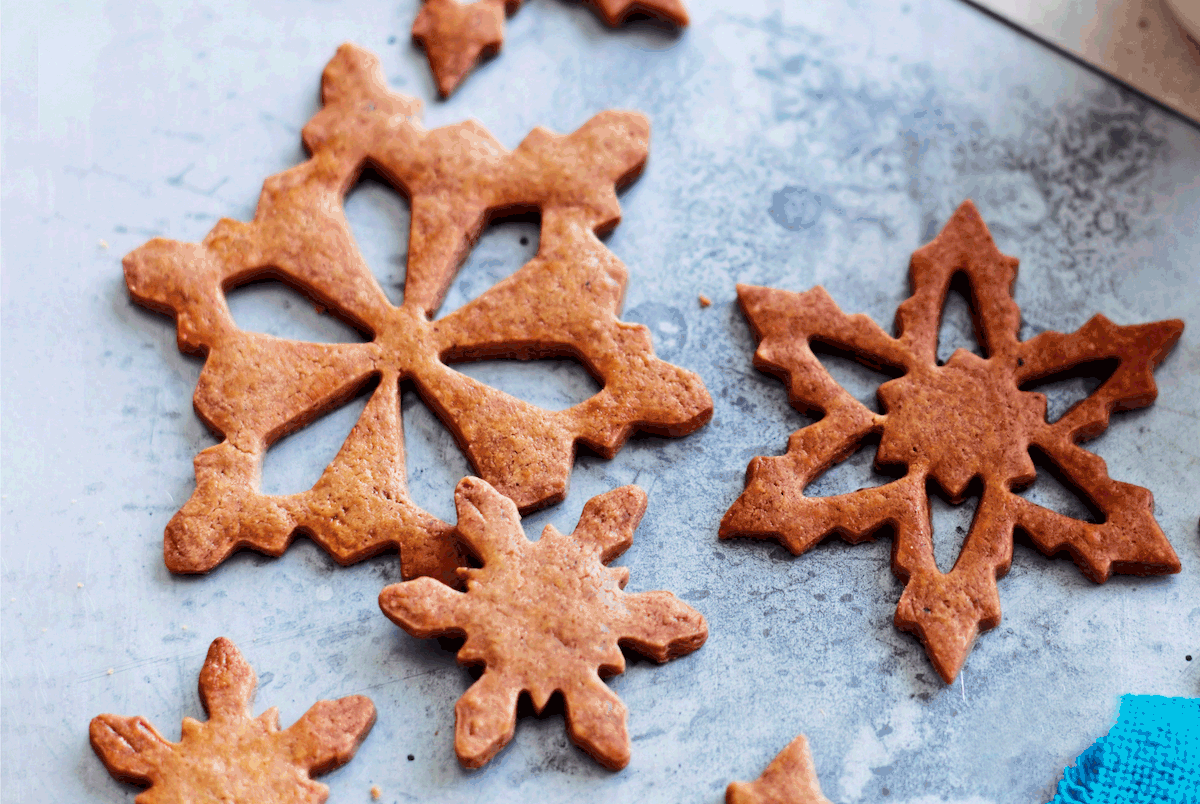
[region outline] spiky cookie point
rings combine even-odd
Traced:
[[[524,535],[516,506],[480,478],[465,478],[457,487],[458,534],[483,567],[461,570],[468,591],[460,593],[428,577],[389,586],[380,595],[380,607],[390,619],[415,637],[454,635],[467,639],[458,653],[459,663],[486,666],[482,676],[456,703],[455,751],[464,767],[477,768],[487,763],[514,736],[517,699],[525,691],[539,713],[556,691],[563,694],[570,738],[608,769],[620,769],[629,762],[630,748],[624,704],[603,682],[601,677],[625,671],[621,645],[661,662],[689,653],[702,645],[708,635],[704,617],[668,592],[623,593],[629,570],[604,566],[632,545],[633,533],[645,510],[646,496],[637,486],[625,486],[589,500],[573,533],[567,536],[548,525],[537,542],[530,542]]]
[[[726,804],[832,804],[821,793],[811,753],[805,735],[799,735],[771,762],[758,779],[752,782],[734,782],[728,785],[726,792]]]
[[[955,678],[978,633],[1000,623],[997,583],[1011,565],[1013,528],[1021,528],[1047,556],[1066,550],[1088,578],[1101,583],[1113,573],[1156,574],[1179,572],[1179,560],[1155,520],[1149,490],[1109,479],[1103,460],[1077,445],[1106,429],[1111,412],[1149,405],[1157,395],[1152,372],[1179,339],[1184,324],[1177,320],[1119,327],[1098,314],[1072,335],[1047,331],[1025,342],[1017,340],[1021,314],[1011,295],[1018,261],[1000,253],[972,202],[962,204],[936,239],[913,254],[910,273],[913,295],[897,308],[895,339],[863,315],[845,315],[820,286],[803,294],[739,285],[739,301],[759,343],[754,365],[786,379],[792,406],[821,416],[819,421],[792,434],[785,456],[754,458],[748,467],[746,489],[722,519],[720,537],[774,538],[798,555],[833,532],[854,544],[886,526],[894,532],[893,571],[907,584],[894,617],[896,626],[918,634],[938,672],[947,683]],[[926,480],[935,481],[952,500],[961,500],[973,479],[982,481],[981,500],[958,560],[951,571],[943,574],[935,564]],[[805,486],[877,433],[880,438],[876,466],[901,466],[906,473],[892,483],[832,497],[804,497]],[[935,360],[940,313],[952,278],[961,272],[970,282],[972,311],[986,358],[960,349],[942,366]],[[1013,493],[1037,476],[1029,451],[1039,451],[1102,516],[1101,523],[1083,522],[1041,507]],[[834,381],[809,347],[812,341],[843,352],[863,364],[899,375],[878,388],[884,414],[875,414]],[[1097,389],[1053,423],[1046,422],[1046,396],[1022,388],[1096,365],[1111,360],[1117,367]]]
[[[310,778],[348,763],[376,720],[372,702],[361,695],[317,703],[287,730],[279,730],[277,709],[271,708],[255,719],[249,707],[256,683],[255,674],[230,640],[219,638],[211,644],[200,678],[200,697],[210,720],[202,722],[185,717],[180,743],[167,742],[145,718],[101,715],[91,720],[90,741],[96,753],[115,779],[150,787],[136,798],[137,804],[208,804],[215,801],[255,802],[259,804],[320,804],[328,798],[328,788]]]
[[[482,57],[497,53],[502,46],[506,17],[504,0],[477,0],[473,3],[461,4],[455,0],[425,0],[412,27],[412,39],[424,48],[441,97],[448,97]]]
[[[226,440],[196,455],[197,491],[167,526],[163,555],[173,572],[206,572],[241,547],[279,556],[298,532],[304,532],[344,565],[393,548],[400,551],[404,578],[428,575],[452,582],[462,561],[447,525],[416,506],[408,495],[398,383],[407,379],[455,437],[475,469],[526,511],[556,502],[565,496],[577,442],[611,458],[636,428],[670,436],[691,433],[711,417],[713,403],[697,375],[655,359],[648,329],[617,320],[628,272],[596,236],[621,220],[616,188],[635,178],[647,157],[649,128],[643,115],[604,111],[565,137],[538,127],[511,153],[474,121],[428,131],[418,124],[419,101],[388,91],[376,57],[352,45],[343,45],[323,72],[323,107],[302,131],[312,159],[266,180],[253,222],[220,221],[199,245],[156,238],[124,258],[126,282],[133,299],[148,307],[175,315],[180,349],[208,356],[193,399],[197,414]],[[342,210],[342,198],[369,163],[412,202],[404,304],[391,305],[359,252]],[[373,339],[365,344],[327,344],[292,341],[241,330],[230,316],[225,291],[262,277],[284,280]],[[269,497],[258,492],[262,460],[269,445],[373,386],[369,402],[340,451],[310,491]],[[542,222],[539,253],[522,268],[453,313],[431,321],[470,248],[492,216],[539,210]],[[575,358],[603,385],[599,393],[564,411],[547,411],[473,380],[449,365],[472,360]]]
[[[412,39],[424,48],[441,97],[447,98],[481,59],[499,53],[503,43],[506,15],[515,13],[524,0],[476,0],[470,3],[461,3],[456,0],[424,0],[412,27]],[[609,26],[616,27],[635,15],[644,15],[675,26],[685,27],[689,21],[686,9],[681,0],[586,0]]]

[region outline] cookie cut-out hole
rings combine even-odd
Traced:
[[[884,471],[873,469],[873,463],[878,447],[880,439],[878,435],[873,435],[865,439],[855,452],[843,461],[835,464],[817,477],[804,489],[805,497],[827,497],[850,493],[861,489],[876,487],[891,482],[897,475],[888,468]],[[898,472],[903,475],[903,467]]]
[[[370,397],[378,386],[378,376],[370,379],[348,403],[331,411],[305,427],[282,438],[270,446],[264,457],[262,466],[261,493],[269,495],[282,496],[308,491],[320,478],[325,469],[333,460],[361,415]]]
[[[380,174],[368,168],[358,183],[347,195],[343,203],[344,213],[363,258],[391,303],[397,307],[403,303],[411,219],[408,199],[387,183]]]
[[[879,386],[885,382],[899,376],[903,372],[883,371],[877,370],[863,364],[844,351],[832,345],[815,340],[810,342],[810,348],[820,361],[822,365],[835,381],[873,412],[881,414],[882,410],[877,394]]]
[[[1048,423],[1055,423],[1072,408],[1097,390],[1119,367],[1119,361],[1115,359],[1088,362],[1067,370],[1038,380],[1025,383],[1020,388],[1024,391],[1034,391],[1044,394],[1047,400],[1046,419]]]
[[[951,281],[942,310],[938,333],[937,359],[938,365],[943,365],[957,349],[962,348],[986,359],[987,353],[979,336],[972,313],[972,297],[970,285],[965,273],[957,272]]]
[[[500,359],[454,364],[453,368],[477,381],[541,408],[556,411],[567,409],[586,400],[600,391],[602,387],[582,365],[570,358],[545,358],[537,360]]]
[[[322,343],[361,343],[370,339],[368,334],[360,332],[284,282],[268,278],[247,283],[226,291],[227,304],[237,326],[245,331],[261,333],[284,339]]]
[[[1037,477],[1033,484],[1024,489],[1014,491],[1028,501],[1074,519],[1094,524],[1103,524],[1106,518],[1102,510],[1089,499],[1078,489],[1066,481],[1066,477],[1054,464],[1046,454],[1036,448],[1031,447],[1029,453],[1037,471]]]
[[[438,313],[443,316],[471,302],[500,281],[511,275],[536,256],[540,242],[540,214],[524,212],[496,218],[486,227],[460,269]]]
[[[968,485],[963,503],[953,504],[947,501],[942,491],[935,481],[929,479],[926,484],[926,494],[929,500],[934,560],[939,570],[944,574],[951,571],[959,556],[976,514],[982,491],[982,484],[977,477]]]
[[[424,403],[410,382],[402,382],[401,387],[401,402],[409,493],[416,505],[446,522],[455,523],[454,490],[460,479],[476,474],[452,435],[437,417]]]

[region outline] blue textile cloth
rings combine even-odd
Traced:
[[[1122,697],[1118,720],[1108,734],[1098,740],[1077,758],[1075,765],[1067,768],[1052,804],[1200,804],[1200,698],[1174,698],[1127,695]]]

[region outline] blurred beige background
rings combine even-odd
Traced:
[[[1044,39],[1075,54],[1200,124],[1200,48],[1185,30],[1182,21],[1200,19],[1200,0],[972,0],[978,4],[1006,18]]]

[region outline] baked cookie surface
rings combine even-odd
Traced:
[[[972,202],[960,206],[937,238],[913,254],[910,273],[913,295],[897,309],[894,339],[866,316],[844,314],[821,286],[801,294],[740,284],[739,301],[759,343],[754,365],[785,380],[793,408],[822,415],[817,423],[792,433],[785,456],[754,458],[748,467],[746,489],[721,520],[720,537],[774,538],[797,555],[833,533],[854,544],[887,527],[893,531],[892,570],[906,585],[895,615],[896,626],[919,635],[937,672],[947,683],[955,678],[979,632],[997,626],[1001,615],[997,582],[1011,567],[1014,528],[1026,532],[1045,555],[1066,551],[1089,579],[1103,583],[1113,572],[1146,575],[1180,572],[1179,560],[1156,521],[1150,491],[1109,478],[1104,461],[1078,444],[1105,431],[1111,412],[1147,406],[1157,397],[1153,371],[1180,338],[1184,323],[1174,320],[1120,327],[1098,314],[1072,335],[1049,331],[1019,342],[1020,311],[1011,296],[1018,261],[999,252]],[[927,484],[931,480],[954,502],[961,502],[976,479],[983,485],[979,507],[952,571],[943,574],[935,564]],[[848,457],[870,436],[880,437],[876,468],[898,468],[903,476],[885,485],[831,497],[805,497],[804,487],[834,464]],[[940,312],[953,277],[965,273],[971,287],[973,313],[986,358],[959,348],[943,366],[935,360]],[[1037,477],[1030,450],[1040,453],[1100,514],[1099,522],[1083,522],[1032,503],[1014,493]],[[868,366],[899,376],[878,387],[883,414],[876,414],[836,383],[810,348],[816,341]],[[1076,370],[1093,371],[1101,360],[1116,365],[1098,388],[1052,423],[1046,420],[1046,396],[1023,388]]]

